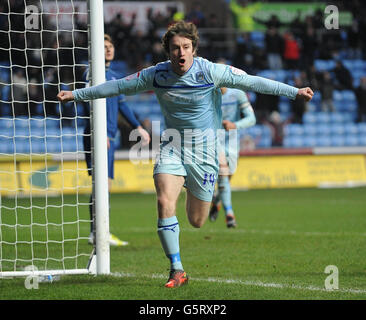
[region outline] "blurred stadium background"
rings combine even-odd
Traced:
[[[113,68],[119,70],[121,77],[166,59],[159,40],[171,22],[181,19],[196,22],[201,36],[198,54],[212,60],[224,58],[231,64],[248,72],[299,86],[311,86],[315,91],[314,99],[307,103],[247,92],[257,115],[257,125],[241,132],[241,156],[232,183],[234,190],[267,189],[233,193],[233,206],[238,209],[238,228],[229,231],[220,219],[214,224],[208,222],[201,230],[192,229],[185,218],[184,194],[179,198],[177,210],[183,232],[181,237],[185,263],[193,280],[186,290],[167,292],[161,285],[167,274],[155,274],[166,269],[167,263],[156,235],[155,195],[142,193],[154,191],[151,161],[134,164],[128,160],[130,129],[124,119],[120,117],[114,180],[111,198],[111,231],[130,242],[129,247],[111,248],[111,278],[66,277],[56,285],[45,285],[39,290],[25,290],[23,279],[0,282],[0,299],[282,299],[365,299],[364,245],[365,233],[365,188],[323,190],[314,187],[353,187],[366,185],[366,6],[362,1],[332,1],[339,11],[339,29],[326,29],[325,21],[329,15],[324,13],[327,3],[320,1],[295,2],[291,1],[189,0],[183,1],[104,1],[105,31],[113,37],[117,50]],[[58,104],[56,95],[59,90],[84,87],[82,76],[88,64],[86,1],[6,0],[0,2],[0,257],[0,268],[22,268],[31,263],[45,268],[85,267],[91,250],[87,242],[89,231],[89,196],[92,186],[84,164],[83,133],[89,114],[86,104]],[[135,114],[155,138],[165,127],[152,127],[152,121],[163,121],[154,93],[148,92],[127,99]],[[340,290],[331,293],[324,289],[324,267],[330,264],[338,265],[340,272]],[[34,33],[25,29],[25,6],[34,4],[42,14],[39,27]]]
[[[263,76],[300,87],[311,86],[315,92],[314,99],[307,103],[248,92],[249,98],[254,107],[257,118],[256,126],[240,132],[242,158],[239,164],[237,178],[232,182],[235,188],[335,185],[358,185],[366,183],[366,173],[364,157],[366,146],[366,64],[365,49],[366,5],[361,1],[333,1],[339,12],[339,27],[333,29],[325,28],[325,21],[329,15],[325,13],[326,3],[319,1],[298,2],[276,1],[213,0],[209,2],[187,1],[105,1],[105,32],[111,35],[116,45],[116,59],[111,65],[124,76],[166,59],[160,43],[160,38],[170,23],[182,19],[195,22],[201,35],[198,54],[213,61],[220,58],[250,74]],[[55,98],[59,89],[83,87],[82,76],[88,61],[86,7],[83,1],[36,1],[11,0],[2,2],[0,7],[0,153],[5,157],[14,154],[77,152],[83,150],[82,132],[89,115],[84,103],[60,105]],[[149,168],[141,166],[132,170],[126,175],[129,164],[121,160],[117,165],[113,191],[147,191],[153,189]],[[165,126],[154,129],[152,121],[164,122],[155,94],[147,92],[127,99],[143,126],[153,135],[159,135]],[[59,10],[58,18],[54,19],[42,14],[41,33],[24,33],[24,5],[34,4],[44,11]],[[116,140],[119,159],[127,159],[129,149],[134,142],[128,140],[130,129],[122,117],[119,120],[120,131]],[[45,139],[26,138],[30,130],[35,133],[45,127],[51,136]],[[287,169],[281,163],[286,159],[291,160]],[[263,165],[263,161],[272,161],[270,166]],[[252,159],[259,160],[256,164],[248,164]],[[61,129],[65,137],[61,139]]]

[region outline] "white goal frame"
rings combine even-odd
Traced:
[[[108,179],[107,154],[106,103],[106,99],[98,99],[90,103],[91,107],[92,145],[93,172],[92,179],[93,197],[95,224],[95,245],[87,266],[83,269],[70,269],[38,270],[36,267],[32,268],[25,268],[28,270],[4,271],[0,270],[0,279],[8,277],[24,276],[80,274],[88,274],[105,275],[110,274],[109,222],[109,202]],[[105,82],[104,39],[104,27],[103,0],[87,0],[88,14],[88,20],[89,68],[90,66],[89,75],[92,86]],[[1,222],[1,192],[0,194],[0,224]],[[1,240],[1,228],[0,230],[0,242]]]

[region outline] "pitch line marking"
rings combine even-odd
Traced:
[[[231,230],[226,229],[222,230],[216,229],[201,229],[185,228],[181,228],[181,231],[188,232],[197,232],[222,233],[230,233],[234,234],[238,233],[257,234],[269,234],[292,235],[315,236],[355,236],[366,237],[366,233],[346,232],[322,232],[300,231],[296,231],[292,230],[286,231],[264,230],[258,230],[252,229],[254,230],[234,229],[236,230],[230,229]],[[152,228],[140,228],[130,228],[129,231],[137,232],[141,232],[156,231]]]
[[[346,289],[328,290],[324,288],[312,286],[293,285],[277,283],[267,283],[260,281],[245,281],[238,279],[230,279],[208,278],[192,278],[191,276],[190,280],[204,282],[209,282],[229,284],[237,284],[245,286],[253,286],[267,288],[290,289],[325,292],[332,293],[341,293],[362,294],[366,294],[366,290],[350,288]],[[125,277],[134,278],[141,277],[155,279],[166,279],[168,276],[161,274],[151,274],[153,275],[141,274],[137,275],[132,273],[116,272],[111,274],[111,276],[121,278]]]

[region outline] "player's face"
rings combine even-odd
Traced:
[[[111,62],[114,58],[115,51],[114,49],[114,45],[112,43],[108,41],[104,41],[105,55],[105,59],[106,63],[107,63]]]
[[[189,39],[182,36],[176,35],[170,39],[169,51],[169,55],[172,65],[173,71],[180,75],[182,75],[189,70],[193,62],[193,59],[195,52],[193,49],[192,41]]]

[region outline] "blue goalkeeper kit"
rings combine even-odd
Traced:
[[[107,131],[107,135],[110,140],[110,146],[108,150],[108,174],[109,178],[114,179],[114,154],[116,146],[115,145],[114,140],[118,130],[118,112],[120,112],[126,119],[130,125],[134,128],[138,127],[140,124],[136,117],[130,108],[125,101],[125,97],[122,93],[116,96],[110,97],[106,100]],[[84,140],[84,148],[86,151],[90,151],[91,146],[90,137],[90,123],[88,123],[85,129]],[[106,71],[105,76],[107,81],[111,81],[115,80],[119,78],[119,74],[110,68],[106,67]],[[86,160],[89,174],[91,174],[91,170],[92,166],[91,161],[91,156],[89,152],[86,152]],[[89,81],[88,76],[88,72],[83,75],[88,87]]]
[[[155,166],[154,173],[167,173],[185,176],[185,186],[197,198],[204,201],[211,201],[218,172],[218,164],[215,143],[211,143],[210,137],[217,129],[221,128],[222,117],[221,110],[221,96],[220,87],[234,88],[268,94],[285,96],[291,99],[295,99],[298,92],[297,88],[275,81],[255,76],[251,76],[239,69],[226,65],[214,63],[196,56],[190,69],[183,75],[176,74],[172,69],[170,61],[163,62],[121,79],[108,81],[100,85],[73,91],[75,101],[89,100],[106,97],[110,97],[122,94],[131,95],[150,90],[154,91],[160,104],[162,113],[164,117],[167,130],[165,130],[167,135],[175,135],[168,129],[175,129],[180,135],[181,141],[180,150],[176,150],[179,144],[172,144],[168,137],[162,138],[160,157]],[[203,150],[197,161],[184,161],[191,152],[195,159],[195,154],[191,144],[189,149],[184,144],[187,135],[196,149]],[[188,160],[192,160],[189,155]],[[168,144],[169,148],[165,148]]]

